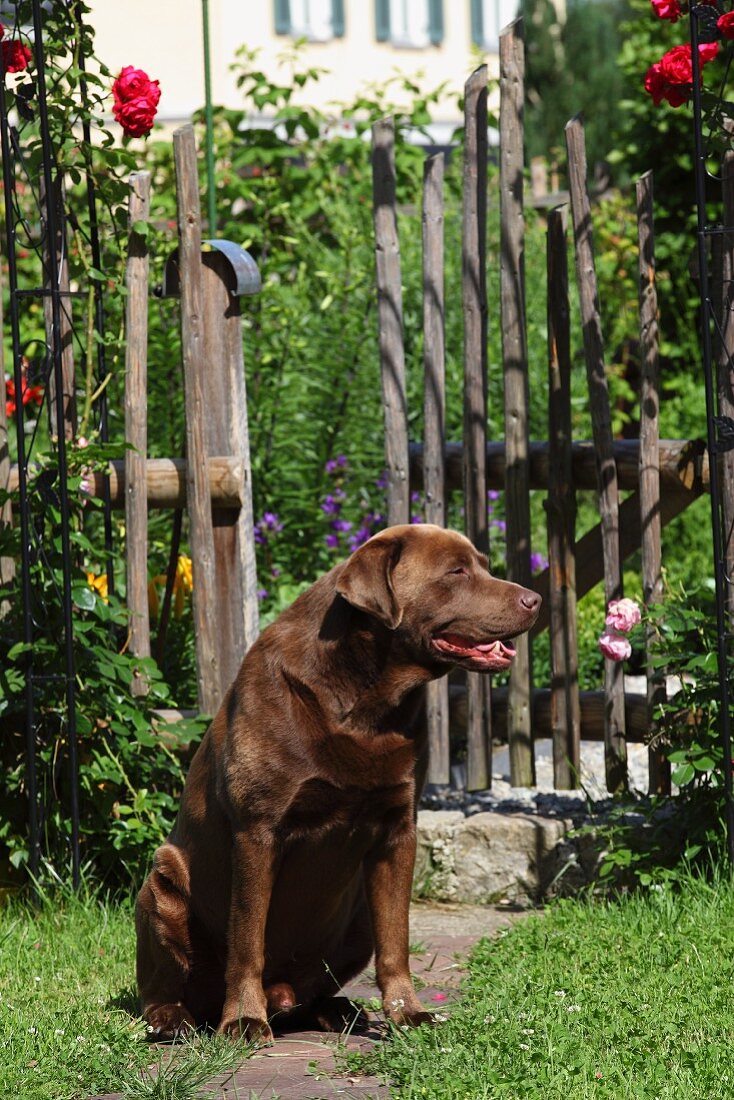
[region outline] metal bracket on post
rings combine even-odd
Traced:
[[[229,290],[231,294],[237,296],[251,296],[260,292],[262,285],[260,273],[256,262],[247,250],[235,242],[224,239],[219,240],[212,239],[202,241],[202,245],[207,247],[201,251],[205,254],[214,250],[221,253],[228,261],[234,276],[234,287]],[[160,296],[164,298],[176,297],[180,296],[180,274],[178,249],[175,249],[167,259],[165,264]]]

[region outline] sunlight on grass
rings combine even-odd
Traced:
[[[225,1044],[213,1037],[200,1037],[162,1050],[148,1043],[144,1023],[139,1019],[134,982],[135,943],[132,902],[112,903],[93,897],[63,893],[34,910],[29,905],[12,900],[0,909],[0,1097],[16,1100],[83,1100],[98,1093],[123,1091],[130,1100],[189,1100],[208,1079],[230,1070],[251,1053],[245,1045]]]
[[[588,1097],[621,1100],[691,1100],[695,1097],[730,1099],[734,1094],[734,1073],[730,1053],[734,1037],[734,888],[730,882],[715,885],[687,882],[678,893],[668,888],[617,902],[565,901],[520,923],[497,941],[484,941],[474,953],[462,1005],[455,1009],[449,1022],[433,1029],[394,1033],[393,1041],[377,1049],[364,1067],[393,1081],[398,1100],[493,1100],[500,1097],[584,1100]]]

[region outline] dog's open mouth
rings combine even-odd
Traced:
[[[437,650],[446,656],[453,659],[470,661],[488,670],[502,670],[508,668],[515,656],[516,651],[511,645],[499,639],[489,643],[477,643],[459,635],[447,633],[433,638],[432,643]]]

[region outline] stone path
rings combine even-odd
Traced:
[[[392,1093],[375,1078],[349,1075],[339,1065],[343,1051],[366,1051],[385,1034],[382,1026],[373,1016],[374,1023],[369,1031],[358,1036],[329,1036],[316,1032],[300,1032],[277,1036],[273,1046],[262,1050],[242,1064],[236,1072],[212,1080],[200,1094],[203,1100],[324,1100],[362,1098],[373,1100],[386,1100]],[[439,905],[416,903],[411,910],[411,968],[416,978],[420,999],[430,1010],[442,1012],[457,1000],[463,959],[476,941],[507,927],[522,914],[522,910],[504,906]],[[362,998],[368,1002],[378,994],[369,970],[359,981],[351,984],[345,991],[349,996]],[[121,1094],[108,1094],[94,1100],[121,1100]]]

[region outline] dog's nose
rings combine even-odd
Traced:
[[[537,593],[530,590],[524,590],[520,598],[520,602],[523,607],[529,611],[535,611],[539,608],[541,601],[541,596]]]

